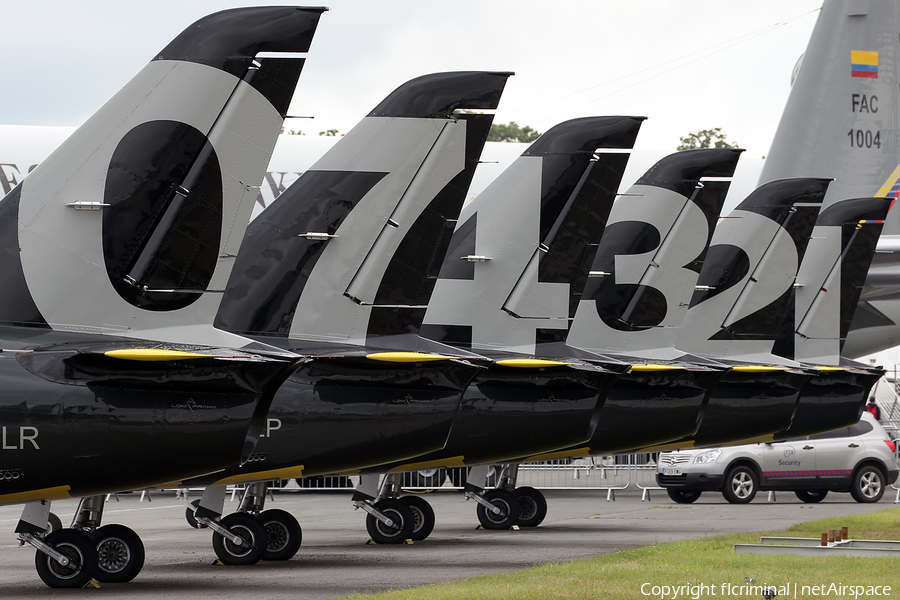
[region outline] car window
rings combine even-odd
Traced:
[[[871,432],[875,429],[871,423],[865,421],[861,421],[854,425],[853,425],[848,428],[850,432],[849,435],[853,436],[857,436],[866,434]]]
[[[813,440],[829,439],[838,438],[848,437],[858,434],[851,433],[849,427],[846,427],[810,436],[808,439]]]

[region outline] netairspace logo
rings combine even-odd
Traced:
[[[640,591],[643,596],[665,600],[698,600],[705,597],[734,598],[746,597],[759,598],[799,598],[831,596],[837,598],[890,597],[892,588],[889,586],[867,585],[848,585],[837,583],[825,583],[814,585],[805,585],[794,582],[781,585],[759,584],[743,584],[721,583],[717,584],[689,583],[678,585],[658,585],[647,582],[641,585]]]

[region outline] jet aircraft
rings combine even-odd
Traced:
[[[0,201],[0,239],[4,264],[0,294],[0,366],[4,383],[0,411],[4,442],[0,454],[0,503],[26,503],[16,530],[21,540],[37,548],[36,567],[41,580],[53,587],[80,587],[93,577],[107,582],[132,579],[144,562],[141,540],[129,529],[116,525],[98,526],[103,504],[95,496],[118,490],[140,488],[227,467],[249,458],[275,388],[297,361],[297,355],[213,328],[212,319],[255,200],[254,186],[261,181],[321,15],[325,8],[239,8],[202,18],[169,43],[138,75]],[[46,535],[50,500],[86,496],[72,527]],[[124,545],[131,558],[125,565],[116,557]]]

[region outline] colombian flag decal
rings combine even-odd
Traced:
[[[851,51],[851,77],[874,78],[878,78],[878,53],[870,51]]]

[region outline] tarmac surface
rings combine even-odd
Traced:
[[[154,491],[151,502],[139,502],[140,494],[123,494],[107,503],[103,523],[121,523],[134,529],[142,538],[147,554],[143,571],[129,584],[102,584],[102,588],[81,592],[48,589],[34,571],[34,549],[18,545],[14,531],[22,506],[0,506],[0,597],[9,598],[88,594],[95,597],[172,598],[258,598],[328,599],[355,592],[370,592],[455,580],[478,575],[524,569],[540,563],[567,561],[665,541],[730,533],[781,529],[802,521],[876,511],[894,506],[895,490],[889,488],[880,504],[857,504],[846,494],[830,494],[822,504],[801,504],[792,493],[778,492],[776,502],[768,502],[764,492],[750,505],[729,505],[718,493],[705,493],[695,505],[675,505],[664,492],[652,491],[650,501],[643,502],[637,489],[618,492],[614,501],[608,503],[605,492],[590,490],[547,490],[548,515],[541,527],[516,531],[491,531],[476,529],[475,502],[466,502],[460,492],[442,490],[424,495],[435,508],[437,523],[431,537],[412,546],[366,545],[365,514],[350,507],[350,492],[281,491],[268,501],[267,508],[286,509],[299,519],[303,528],[303,545],[293,560],[242,567],[215,566],[210,531],[191,529],[184,520],[184,507],[171,492]],[[68,525],[76,507],[75,501],[55,502],[52,509]],[[226,513],[235,510],[237,502],[226,501]]]

